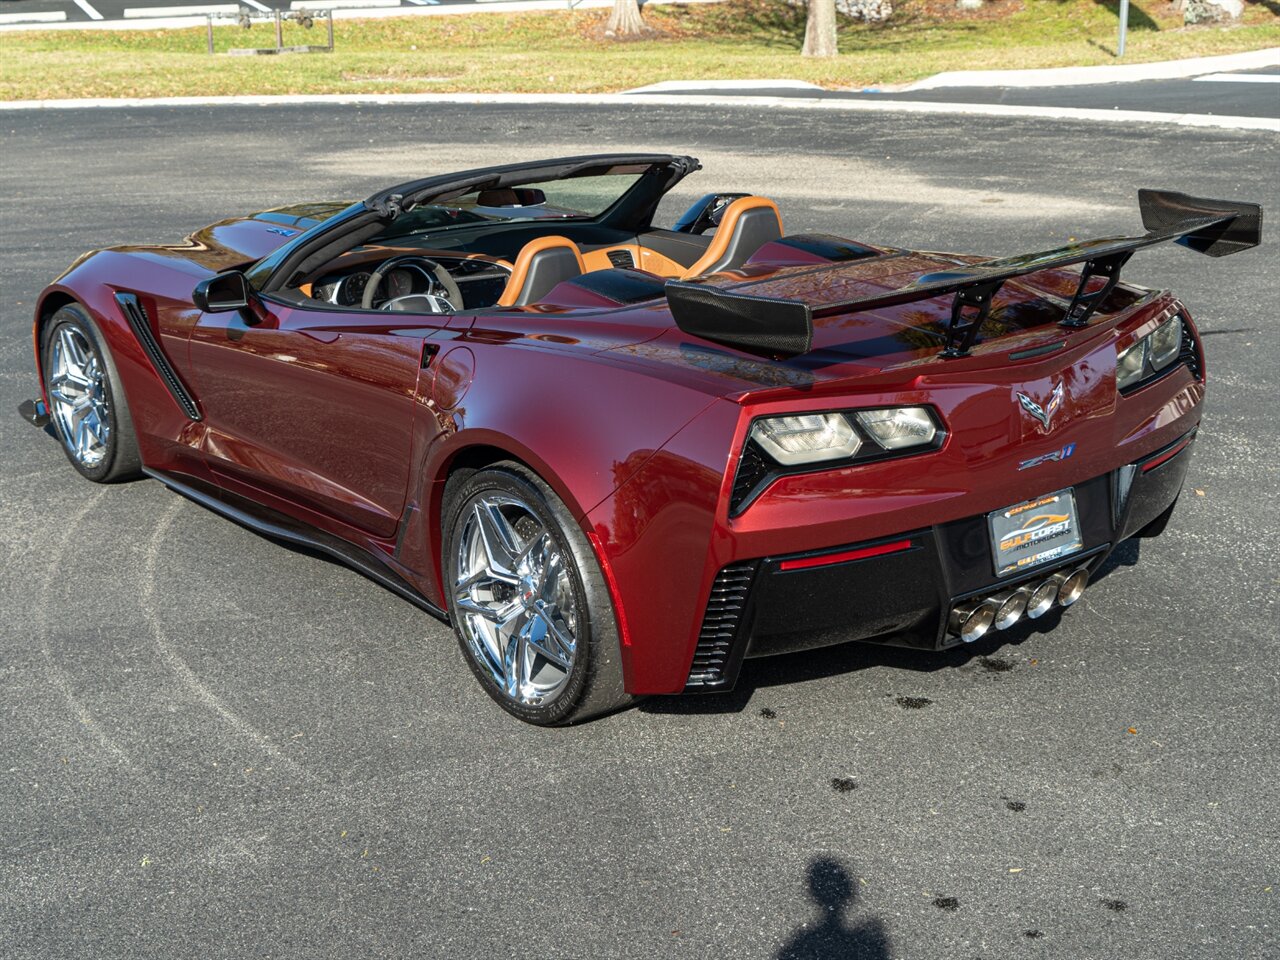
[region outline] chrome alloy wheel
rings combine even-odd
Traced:
[[[58,329],[50,351],[50,372],[48,390],[53,415],[67,449],[81,465],[91,468],[98,466],[107,456],[111,425],[105,373],[102,362],[81,331],[68,323]]]
[[[476,497],[463,512],[462,528],[457,541],[457,573],[453,593],[454,609],[473,659],[487,670],[508,699],[523,705],[545,705],[558,697],[572,673],[577,643],[577,608],[573,580],[561,547],[529,505],[510,495],[489,493]]]

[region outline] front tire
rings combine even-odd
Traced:
[[[91,481],[103,483],[132,479],[140,475],[140,457],[125,396],[109,352],[93,321],[79,305],[67,305],[58,310],[43,327],[41,337],[43,366],[50,419],[65,454],[78,472]]]
[[[510,714],[535,725],[560,725],[579,722],[623,707],[633,700],[623,689],[618,633],[610,595],[588,541],[563,503],[542,480],[519,464],[503,463],[450,482],[444,507],[444,563],[451,619],[465,659],[488,694]]]

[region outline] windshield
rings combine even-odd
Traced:
[[[417,206],[397,218],[386,231],[369,242],[376,243],[426,233],[434,233],[455,227],[526,220],[591,220],[599,216],[639,180],[648,165],[631,165],[612,168],[609,173],[552,180],[495,189],[475,189],[447,200]]]

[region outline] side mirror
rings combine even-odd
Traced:
[[[726,209],[732,201],[751,195],[746,193],[714,193],[705,195],[691,205],[675,224],[674,231],[695,234],[701,234],[718,226]]]
[[[253,294],[244,274],[238,271],[230,271],[201,281],[194,289],[192,294],[193,304],[204,313],[218,313],[244,309],[248,307]]]

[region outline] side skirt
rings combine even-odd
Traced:
[[[449,623],[449,616],[375,556],[360,547],[273,510],[228,492],[205,486],[198,481],[178,478],[143,466],[143,472],[172,490],[205,507],[216,512],[261,535],[327,554],[398,595],[444,623]]]

